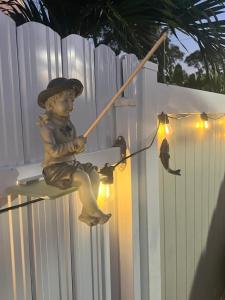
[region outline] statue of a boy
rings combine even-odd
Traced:
[[[39,117],[38,125],[40,129],[40,133],[44,146],[43,176],[47,184],[63,189],[74,186],[78,186],[81,201],[83,205],[82,212],[79,219],[90,226],[99,224],[103,224],[109,220],[112,214],[104,214],[98,207],[96,201],[98,194],[99,182],[99,175],[95,167],[90,163],[82,164],[77,161],[74,154],[84,151],[85,147],[86,139],[81,136],[77,137],[75,128],[70,119],[69,114],[73,111],[74,99],[82,93],[83,89],[82,83],[76,79],[57,78],[50,81],[46,89],[38,95],[38,102],[39,106],[45,109],[45,113]]]

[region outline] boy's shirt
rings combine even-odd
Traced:
[[[44,161],[42,162],[42,166],[45,167],[56,163],[60,163],[68,161],[76,160],[75,155],[73,154],[81,152],[80,151],[75,139],[76,137],[76,130],[73,124],[69,118],[59,118],[56,116],[46,114],[39,116],[39,120],[38,125],[40,128],[40,133],[41,137],[44,147]]]

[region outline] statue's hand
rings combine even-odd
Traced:
[[[79,153],[84,151],[85,150],[85,146],[87,139],[87,138],[82,137],[84,136],[80,136],[76,138],[75,137],[74,143],[76,146],[76,152]]]
[[[87,142],[87,137],[81,136],[78,137],[83,141],[84,144],[88,143]]]

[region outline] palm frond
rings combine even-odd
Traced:
[[[59,0],[40,0],[38,9],[33,0],[28,0],[20,10],[15,5],[15,1],[10,0],[6,2],[11,6],[11,15],[19,25],[30,20],[40,22],[51,27],[63,37],[73,33],[79,34],[85,37],[90,37],[94,38],[96,44],[105,43],[114,47],[118,52],[121,50],[136,53],[140,58],[148,51],[159,32],[159,27],[168,27],[172,33],[176,35],[179,30],[194,39],[198,44],[205,62],[214,65],[218,64],[218,61],[224,60],[225,52],[225,21],[217,19],[219,15],[224,12],[225,6],[223,0],[118,0],[78,0],[74,2],[70,0],[64,0],[63,2]]]

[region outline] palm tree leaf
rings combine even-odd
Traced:
[[[29,20],[40,22],[49,26],[55,30],[63,37],[72,33],[76,33],[88,37],[93,37],[96,44],[105,43],[117,48],[117,51],[122,50],[130,52],[131,50],[140,56],[144,55],[151,46],[156,35],[160,26],[166,26],[177,36],[176,32],[179,30],[192,38],[197,42],[206,62],[208,61],[218,63],[218,57],[224,57],[224,49],[225,43],[224,38],[225,20],[218,20],[217,16],[223,12],[225,7],[224,1],[220,0],[117,0],[98,0],[94,1],[88,0],[77,0],[76,3],[70,0],[64,0],[63,2],[59,0],[39,0],[40,8],[39,10],[33,0],[28,0],[20,13],[12,7],[13,13],[10,14],[18,23],[25,22]]]

